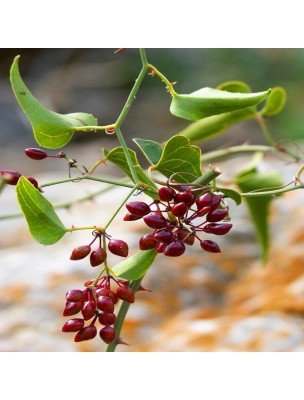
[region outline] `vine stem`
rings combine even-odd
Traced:
[[[116,347],[119,343],[120,335],[123,324],[129,308],[130,307],[130,303],[123,301],[121,304],[114,327],[116,333],[116,337],[114,341],[107,346],[106,351],[107,352],[115,352]],[[140,279],[132,281],[129,287],[135,292],[137,291],[140,286],[142,280],[144,276],[140,278]]]
[[[157,68],[150,64],[147,64],[147,68],[152,70],[153,72],[153,74],[157,75],[167,86],[168,89],[172,96],[177,96],[177,94],[174,89],[173,86],[173,84],[160,72]]]
[[[76,182],[82,180],[91,180],[106,183],[113,185],[125,187],[129,188],[133,188],[134,186],[135,185],[128,184],[121,181],[113,181],[105,179],[95,177],[93,176],[83,175],[77,177],[60,180],[49,182],[45,184],[40,185],[41,188],[69,182]]]
[[[212,151],[203,155],[202,158],[202,162],[205,162],[210,161],[232,155],[235,155],[244,153],[261,152],[265,153],[272,152],[276,151],[276,149],[271,146],[255,145],[240,145],[236,146],[232,146],[228,148],[219,150]]]

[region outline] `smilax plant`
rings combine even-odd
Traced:
[[[272,139],[266,127],[266,119],[280,113],[284,106],[286,98],[284,88],[277,87],[254,94],[246,83],[235,81],[222,83],[216,88],[205,87],[188,94],[180,94],[174,89],[173,84],[153,65],[148,62],[144,49],[140,49],[141,69],[123,109],[115,122],[104,126],[98,125],[97,119],[90,114],[76,113],[61,115],[46,108],[34,97],[21,78],[19,70],[20,56],[15,57],[10,74],[12,88],[18,102],[32,126],[35,139],[41,148],[25,148],[26,157],[39,162],[46,158],[65,159],[69,164],[69,177],[63,180],[39,184],[34,177],[26,177],[14,170],[1,170],[0,185],[1,191],[8,185],[16,186],[17,199],[33,238],[43,245],[54,245],[68,232],[89,230],[88,240],[70,252],[70,260],[75,261],[87,258],[89,266],[99,268],[95,278],[86,282],[82,288],[73,288],[67,292],[63,315],[69,318],[62,328],[62,332],[75,333],[74,342],[93,339],[98,333],[102,341],[108,344],[107,351],[115,351],[116,345],[125,343],[120,336],[122,327],[130,304],[134,302],[137,291],[149,291],[140,284],[156,257],[181,257],[187,252],[187,247],[197,245],[203,252],[218,253],[222,250],[213,238],[228,234],[232,227],[233,216],[228,209],[230,201],[240,204],[244,198],[249,208],[261,247],[262,259],[266,262],[269,248],[268,217],[269,206],[274,197],[288,191],[304,187],[301,177],[304,167],[303,163],[297,170],[291,183],[284,185],[280,174],[276,171],[260,172],[258,165],[264,155],[271,152],[284,153],[290,156],[294,162],[301,162],[300,157]],[[170,112],[177,117],[191,121],[187,127],[164,143],[137,138],[133,140],[150,165],[147,171],[141,167],[135,151],[127,148],[122,131],[123,123],[146,76],[160,78],[171,97]],[[108,184],[106,191],[118,185],[130,189],[128,194],[108,221],[97,221],[95,226],[66,227],[56,214],[55,207],[47,199],[47,187],[72,182],[80,184],[85,179]],[[63,152],[45,151],[65,147],[79,131],[115,134],[121,146],[106,150],[88,170]],[[194,144],[222,134],[231,126],[247,119],[256,120],[270,145],[265,146],[244,144],[202,154],[201,149]],[[142,220],[147,227],[147,233],[140,238],[137,252],[129,257],[128,243],[111,235],[111,224],[121,209],[125,209],[124,223],[129,224],[136,220]],[[248,166],[234,177],[233,188],[219,183],[220,170],[214,161],[223,157],[231,157],[241,153],[250,153],[254,155]],[[94,176],[95,170],[106,161],[114,164],[126,174],[125,178],[114,181]],[[115,265],[109,265],[107,258],[109,252],[124,259]],[[135,196],[142,192],[151,199],[146,202],[138,201]],[[74,177],[70,177],[70,169],[77,171]],[[64,204],[70,207],[76,201]],[[89,194],[87,201],[95,195]]]

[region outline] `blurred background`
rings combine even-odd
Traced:
[[[202,254],[198,248],[191,249],[178,260],[160,256],[145,278],[144,284],[154,292],[138,294],[136,303],[131,307],[122,335],[131,347],[120,347],[118,351],[304,351],[304,252],[303,248],[304,230],[303,193],[296,190],[273,202],[271,218],[272,244],[270,261],[265,269],[261,268],[258,245],[244,204],[237,208],[231,205],[234,228],[220,243],[223,252],[219,255]],[[133,48],[116,55],[114,49],[2,49],[0,61],[0,169],[14,169],[25,175],[32,175],[41,183],[66,177],[68,172],[64,161],[48,159],[38,163],[23,156],[25,147],[37,147],[28,121],[15,100],[9,81],[9,70],[15,56],[20,54],[20,73],[32,93],[46,106],[59,113],[85,112],[94,114],[102,125],[113,123],[119,115],[141,66],[138,51]],[[45,248],[32,241],[23,218],[0,219],[0,351],[99,351],[104,349],[98,339],[76,345],[68,334],[60,334],[61,326],[66,319],[61,317],[66,290],[80,287],[85,280],[96,275],[95,271],[84,262],[72,263],[68,258],[73,248],[89,241],[87,232],[67,236],[58,244]],[[189,93],[205,86],[215,87],[227,80],[242,80],[249,84],[254,92],[262,91],[274,86],[283,86],[289,96],[283,113],[269,120],[269,128],[275,140],[287,139],[296,143],[303,141],[304,103],[303,89],[304,49],[147,49],[148,60],[172,81],[177,81],[176,90],[181,93]],[[147,76],[122,127],[128,145],[135,150],[132,137],[149,138],[163,142],[189,124],[169,113],[170,97],[157,77]],[[126,194],[125,189],[116,189],[106,195],[58,212],[66,226],[103,224],[119,204],[112,201]],[[101,157],[101,147],[111,148],[117,145],[115,135],[77,133],[64,150],[71,157],[88,166]],[[224,135],[199,144],[203,151],[244,143],[266,144],[255,121],[246,121],[228,130]],[[65,186],[48,188],[44,194],[55,203],[87,195],[101,188],[91,181]],[[136,251],[139,237],[146,232],[138,221],[125,226],[118,217],[110,232],[128,241],[132,252]],[[262,168],[281,170],[287,183],[294,176],[297,166],[278,158],[267,157]],[[0,216],[18,212],[13,187],[7,187],[0,196]],[[229,179],[247,159],[237,158],[217,163]],[[98,171],[103,176],[118,177],[122,174],[115,167],[107,166]],[[113,263],[120,261],[113,256]]]

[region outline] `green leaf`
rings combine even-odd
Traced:
[[[124,171],[130,178],[132,181],[132,175],[122,147],[117,147],[108,152],[104,148],[104,153],[107,159],[114,164]],[[157,190],[155,183],[150,179],[139,165],[135,151],[128,148],[131,159],[136,171],[138,176],[142,183],[148,184],[148,186]],[[158,197],[155,193],[155,197],[151,194],[150,194],[148,195],[154,199],[157,199]]]
[[[243,110],[207,117],[198,121],[192,123],[178,134],[186,137],[190,139],[191,143],[209,139],[211,137],[217,136],[224,133],[231,125],[235,124],[240,122],[254,117],[257,113],[252,108],[248,108]]]
[[[244,82],[240,81],[227,81],[217,86],[217,89],[220,90],[224,90],[229,92],[240,93],[251,93],[252,91],[249,85]]]
[[[216,190],[224,194],[224,197],[227,197],[232,199],[237,204],[235,205],[240,205],[242,201],[242,197],[241,197],[240,193],[232,189],[228,188],[223,188],[217,187]]]
[[[269,211],[272,199],[272,197],[266,196],[259,197],[246,197],[245,200],[254,223],[258,239],[259,240],[262,252],[262,259],[264,263],[267,261],[270,241],[269,232]],[[276,171],[264,172],[258,172],[256,168],[252,169],[253,170],[240,173],[237,177],[237,184],[241,191],[245,193],[255,190],[265,188],[265,189],[282,185],[282,178],[280,173]]]
[[[162,155],[163,147],[157,142],[151,140],[147,140],[136,138],[132,139],[138,146],[141,150],[151,165],[157,164]]]
[[[50,245],[59,241],[68,230],[64,226],[55,212],[53,206],[25,177],[21,177],[17,183],[16,190],[18,202],[28,224],[30,232],[35,240],[41,244],[46,245]]]
[[[153,262],[156,257],[157,253],[156,249],[150,249],[152,250],[141,251],[137,252],[132,256],[115,265],[112,269],[119,277],[130,280],[135,280],[141,278],[151,266]]]
[[[174,94],[170,108],[171,113],[176,116],[193,121],[214,115],[240,110],[256,105],[265,100],[271,91],[271,88],[267,91],[256,93],[235,93],[206,87],[194,92],[190,94]]]
[[[285,105],[287,96],[286,91],[281,87],[277,87],[273,88],[269,96],[266,101],[265,105],[263,108],[260,112],[260,114],[266,117],[269,117],[277,114],[281,112]]]
[[[158,171],[168,178],[175,173],[174,179],[181,183],[186,182],[193,182],[198,177],[202,176],[201,163],[201,150],[199,147],[191,145],[189,139],[183,136],[176,135],[169,139],[164,148],[160,160],[152,169]]]
[[[12,65],[10,73],[11,85],[17,100],[20,106],[29,120],[32,126],[35,138],[38,144],[43,147],[53,149],[61,147],[67,144],[73,136],[76,127],[85,126],[97,126],[97,121],[92,115],[84,113],[75,113],[63,115],[54,112],[48,109],[39,102],[31,93],[21,78],[18,65],[20,56],[16,56]]]

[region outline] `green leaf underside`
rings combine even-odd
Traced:
[[[160,160],[153,168],[168,178],[172,175],[176,173],[173,179],[180,183],[187,183],[192,182],[198,177],[202,176],[201,163],[201,150],[199,147],[191,145],[189,139],[183,136],[176,135],[169,139],[164,148]],[[177,174],[181,172],[186,174]],[[191,174],[193,175],[186,175]]]
[[[218,85],[216,89],[236,93],[251,93],[252,91],[250,87],[247,83],[240,81],[228,81],[226,82],[221,83],[223,84]]]
[[[31,93],[21,78],[18,65],[20,56],[16,56],[12,65],[10,73],[11,85],[17,100],[20,106],[29,120],[32,126],[35,138],[38,144],[43,147],[53,149],[62,147],[68,143],[73,136],[75,127],[86,126],[97,126],[97,121],[91,114],[81,113],[75,113],[63,115],[54,112],[48,109],[39,102]]]
[[[263,108],[260,112],[263,116],[268,117],[273,116],[281,112],[284,107],[286,103],[287,95],[285,90],[281,87],[276,87],[272,89],[272,91],[267,99],[264,107]]]
[[[256,197],[252,198],[246,197],[245,200],[254,223],[258,239],[260,243],[262,254],[262,259],[264,263],[267,261],[270,241],[269,232],[269,211],[272,199],[274,198],[268,196]],[[247,171],[238,175],[237,180],[238,187],[244,193],[259,189],[275,187],[283,185],[281,174],[276,171],[258,173],[256,169],[252,169],[251,171]]]
[[[132,181],[132,175],[124,153],[122,147],[116,147],[110,151],[104,150],[104,153],[107,159],[114,164],[124,171],[129,177]],[[141,182],[146,184],[153,189],[157,189],[157,188],[153,181],[148,177],[140,166],[137,159],[136,153],[132,150],[128,148],[131,159],[136,171],[139,178]],[[153,198],[158,199],[157,194],[155,196],[148,194]]]
[[[145,274],[152,264],[156,257],[157,253],[156,249],[150,249],[152,250],[141,251],[137,252],[137,253],[116,265],[112,269],[119,277],[130,280],[135,280],[141,278]]]
[[[156,142],[151,140],[147,140],[136,138],[132,140],[138,145],[144,155],[151,165],[153,165],[157,164],[160,159],[162,154],[163,148],[160,144]]]
[[[224,196],[232,199],[236,204],[236,205],[240,205],[242,201],[242,197],[241,197],[240,193],[232,189],[228,188],[223,188],[217,187],[216,190],[224,194]]]
[[[25,177],[21,177],[16,187],[17,199],[20,207],[26,219],[30,231],[34,239],[41,244],[46,245],[51,245],[59,241],[67,231],[67,230],[55,212],[53,206]]]
[[[254,106],[265,100],[271,91],[270,89],[267,91],[255,93],[235,93],[206,87],[190,94],[178,94],[174,95],[171,103],[170,110],[173,115],[192,121],[198,120],[210,116],[239,110]]]
[[[188,138],[192,143],[209,139],[211,137],[217,136],[224,133],[231,125],[241,122],[254,117],[256,113],[253,108],[248,108],[243,110],[207,117],[198,121],[192,123],[178,134]]]

